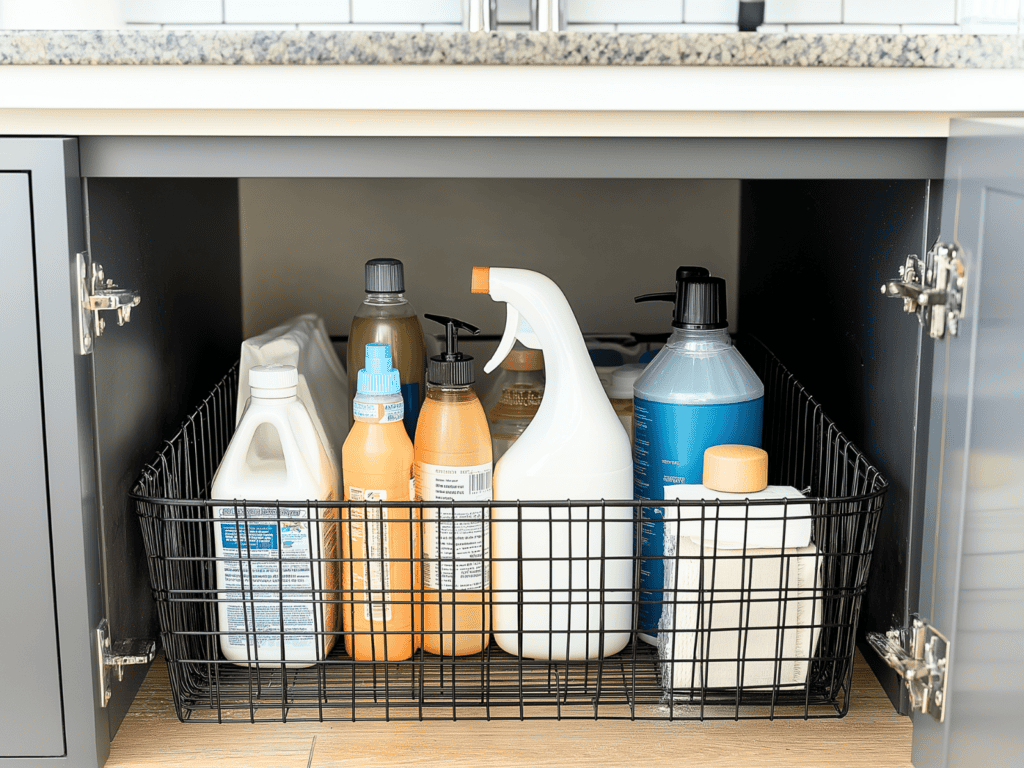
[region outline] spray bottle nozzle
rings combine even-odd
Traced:
[[[429,314],[424,314],[425,318],[446,326],[446,349],[442,354],[431,357],[428,362],[427,379],[430,384],[460,386],[474,383],[473,358],[460,352],[458,348],[458,330],[462,329],[475,335],[480,333],[480,329],[473,325],[451,317]]]

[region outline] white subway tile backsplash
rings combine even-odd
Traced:
[[[501,32],[527,32],[531,31],[530,23],[507,23],[499,22],[496,31]],[[613,25],[608,25],[610,26],[614,29]],[[572,27],[571,29],[576,29],[576,27]]]
[[[370,32],[380,31],[383,32],[413,32],[422,31],[424,25],[415,23],[358,23],[341,26],[339,28],[347,31]]]
[[[733,33],[738,32],[738,24],[685,24],[616,24],[616,31],[624,33],[681,33],[694,34],[699,33],[712,34]]]
[[[566,25],[567,31],[588,32],[616,32],[616,25],[611,23],[605,24],[577,23],[570,23]]]
[[[351,0],[352,21],[356,23],[462,23],[462,0]]]
[[[951,24],[956,22],[956,0],[900,0],[896,3],[892,0],[845,0],[843,18],[844,23],[874,24],[878,23],[897,24],[923,23],[932,24]]]
[[[684,9],[684,23],[718,23],[737,24],[739,9],[739,0],[685,0]]]
[[[787,31],[786,25],[782,24],[768,24],[766,23],[761,25],[757,29],[758,33],[767,34],[781,34]]]
[[[953,34],[959,34],[961,30],[960,26],[956,24],[938,25],[929,25],[905,24],[901,26],[901,33],[909,35]]]
[[[900,25],[884,25],[824,24],[790,24],[786,26],[788,32],[796,34],[878,34],[882,35],[893,34],[900,34],[901,30]]]
[[[349,0],[224,0],[224,17],[226,23],[344,23],[350,20]]]
[[[959,8],[958,21],[964,24],[1004,24],[1015,23],[1019,21],[1022,2],[1018,0],[959,0]]]
[[[164,30],[186,30],[212,32],[229,31],[259,31],[263,30],[280,31],[297,30],[298,24],[243,24],[239,24],[164,24],[159,26]]]
[[[630,0],[626,2],[619,0],[566,0],[565,19],[570,23],[681,23],[683,19],[683,0]]]
[[[1015,35],[1021,33],[1020,25],[1016,22],[992,22],[972,21],[963,23],[961,31],[966,34],[989,35]]]
[[[498,0],[497,17],[499,24],[507,24],[524,23],[529,24],[530,20],[530,16],[531,0]]]
[[[769,0],[766,2],[765,23],[842,23],[842,0]]]
[[[223,19],[222,0],[123,0],[122,8],[126,22],[177,24],[202,23],[221,23]]]

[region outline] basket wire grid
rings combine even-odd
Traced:
[[[485,548],[473,558],[481,573],[512,568],[514,587],[491,586],[470,596],[447,589],[427,590],[420,577],[423,568],[456,569],[467,560],[425,556],[415,544],[403,557],[388,557],[352,543],[358,526],[366,540],[405,535],[412,541],[438,536],[460,508],[480,508],[481,502],[216,501],[206,498],[234,428],[238,373],[234,366],[149,464],[132,491],[143,532],[175,707],[182,722],[488,719],[737,719],[842,717],[849,708],[856,632],[886,481],[780,362],[756,340],[746,339],[740,348],[766,386],[763,444],[770,456],[769,483],[805,490],[805,504],[780,503],[770,516],[758,515],[757,507],[780,502],[659,501],[665,520],[645,518],[643,500],[486,501],[487,515],[454,524],[515,536],[517,557],[496,557]],[[284,571],[296,564],[278,548],[269,560],[250,549],[251,510],[260,508],[259,524],[281,530],[299,518],[312,531],[333,526],[343,545],[328,553],[311,546],[302,563],[321,576],[289,589]],[[775,520],[783,531],[799,522],[798,508],[810,515],[812,548],[773,550],[747,548],[719,549],[717,521]],[[643,525],[663,525],[667,546],[664,593],[640,590],[642,558],[612,545],[624,534],[639,543]],[[486,627],[498,610],[506,610],[502,634],[514,652],[539,637],[545,658],[525,658],[503,651]],[[407,573],[407,587],[374,582],[360,592],[350,580],[352,572]],[[543,558],[524,557],[522,541],[545,535],[565,542]],[[310,665],[297,668],[285,645],[299,638],[317,645]],[[661,627],[638,627],[638,608],[648,600],[662,604]],[[288,629],[285,611],[307,606],[313,631]],[[444,620],[456,603],[480,618],[470,630]],[[226,635],[243,645],[249,663],[232,663],[220,650]],[[217,614],[224,605],[243,617],[244,627],[222,631]],[[215,544],[222,527],[234,530],[235,552],[218,557]],[[270,567],[278,573],[272,589],[252,578],[253,568]],[[241,582],[218,587],[217,568],[235,568]],[[350,651],[361,635],[370,639],[371,654],[355,659]],[[453,657],[449,649],[461,641],[475,643],[478,652]],[[352,619],[358,609],[371,621],[361,630]],[[435,610],[437,628],[426,629],[426,611]],[[412,615],[412,629],[388,615]],[[638,637],[659,632],[657,648]],[[427,652],[428,640],[442,647],[443,656]],[[410,646],[408,659],[387,650]],[[332,582],[328,568],[346,575]],[[568,576],[567,588],[552,586]]]

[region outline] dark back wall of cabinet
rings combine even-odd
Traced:
[[[158,637],[158,627],[141,532],[129,493],[145,464],[238,357],[241,338],[241,299],[238,182],[232,179],[89,179],[86,186],[91,256],[117,284],[140,291],[141,304],[132,311],[130,322],[121,327],[109,316],[105,333],[96,340],[93,357],[105,607],[113,639]],[[123,682],[113,676],[110,721],[112,739],[146,673],[146,667],[127,667]]]
[[[934,181],[749,181],[742,184],[739,305],[739,331],[757,335],[786,363],[837,423],[881,469],[891,484],[881,517],[861,620],[860,633],[907,626],[907,615],[917,609],[920,570],[921,509],[924,493],[932,341],[923,336],[915,317],[903,314],[901,302],[881,296],[880,285],[893,278],[908,253],[921,253],[938,235],[940,184]],[[906,714],[905,690],[896,674],[862,646],[894,705]]]

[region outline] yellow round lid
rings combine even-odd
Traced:
[[[703,485],[709,489],[732,493],[752,493],[764,490],[767,486],[768,455],[763,449],[745,445],[736,445],[729,444],[710,447],[704,452]]]

